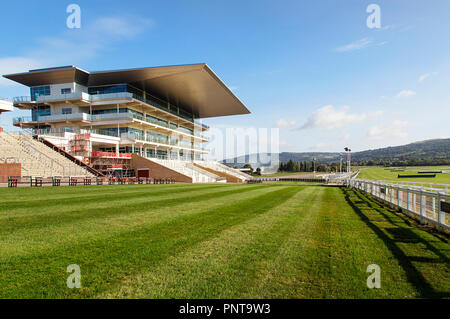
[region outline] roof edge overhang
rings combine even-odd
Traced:
[[[35,86],[67,83],[74,82],[86,86],[96,86],[127,83],[135,86],[184,109],[191,111],[196,117],[201,118],[243,114],[251,113],[246,107],[211,69],[206,63],[164,66],[143,68],[88,72],[74,66],[70,66],[33,70],[28,72],[4,75],[6,78],[30,87]]]

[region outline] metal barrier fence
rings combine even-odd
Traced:
[[[440,229],[450,230],[450,194],[448,194],[448,187],[438,189],[434,188],[432,192],[429,187],[425,189],[415,188],[409,187],[391,182],[376,181],[356,179],[349,179],[347,182],[348,186],[360,190],[396,207],[418,219],[423,223],[428,223]]]
[[[85,186],[96,185],[102,185],[106,184],[111,185],[140,184],[174,184],[175,180],[172,178],[138,178],[134,177],[126,178],[115,178],[99,177],[95,178],[85,177],[50,177],[46,178],[27,176],[8,176],[7,188],[26,187],[58,186],[77,186],[81,185]]]

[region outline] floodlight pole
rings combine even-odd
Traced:
[[[351,149],[347,147],[344,148],[344,149],[347,153],[347,173],[351,173]]]

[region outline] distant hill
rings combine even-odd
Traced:
[[[396,165],[400,166],[413,165],[450,165],[450,139],[434,139],[430,140],[421,141],[401,146],[389,147],[352,153],[352,162],[361,165]],[[279,162],[287,162],[290,160],[297,162],[312,161],[315,157],[317,162],[326,164],[339,162],[342,153],[334,152],[283,152],[279,154]],[[265,153],[260,155],[260,160],[257,153],[250,156],[243,156],[236,158],[227,160],[223,162],[229,165],[234,165],[240,167],[250,162],[253,167],[265,167],[269,166],[267,159],[269,157],[274,157],[278,154]]]

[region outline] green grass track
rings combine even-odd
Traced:
[[[121,185],[0,189],[0,298],[441,298],[450,297],[450,247],[447,236],[423,229],[401,214],[381,206],[367,197],[353,190],[302,183],[273,183],[249,185]],[[381,267],[381,289],[368,289],[366,267],[374,263]],[[80,265],[82,288],[68,289],[66,267],[71,264]]]

